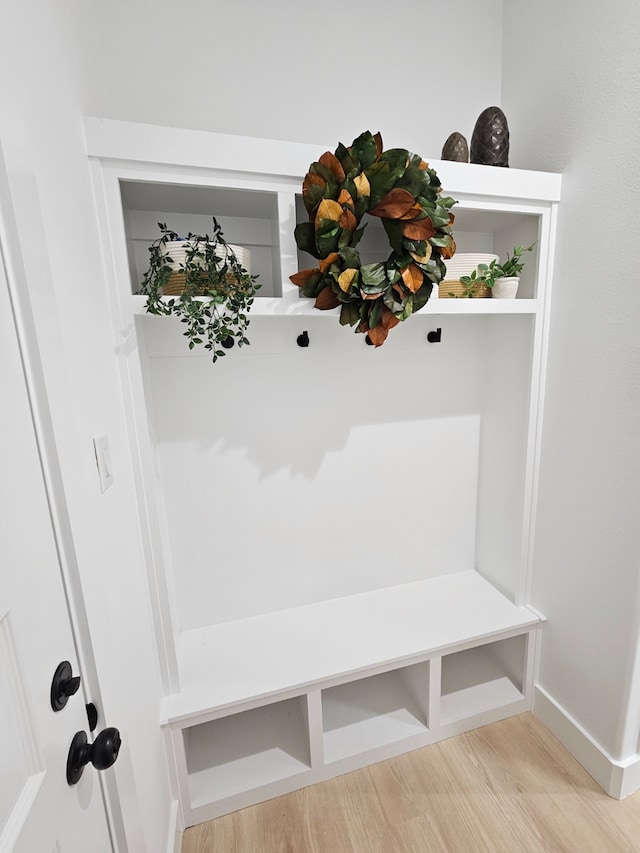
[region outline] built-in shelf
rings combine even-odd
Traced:
[[[526,636],[520,636],[442,656],[442,691],[440,707],[441,724],[444,725],[485,713],[493,708],[519,702],[524,699],[524,672],[526,660]]]
[[[306,718],[303,706],[304,698],[297,697],[192,727],[184,731],[186,757],[191,803],[193,807],[220,800],[308,771],[310,767],[309,739]]]
[[[530,701],[531,637],[541,618],[527,608],[514,605],[474,570],[185,632],[179,637],[181,691],[163,702],[163,722],[172,735],[178,766],[183,768],[183,807],[193,822],[212,818],[270,796],[274,796],[430,743],[451,734],[525,709]]]
[[[301,201],[302,177],[327,148],[88,118],[85,127],[104,245],[114,340],[122,375],[161,667],[168,690],[160,711],[185,823],[189,825],[530,708],[539,616],[526,607],[535,508],[555,233],[561,179],[558,175],[431,160],[446,193],[456,198],[454,232],[458,252],[490,252],[503,257],[517,245],[532,245],[516,300],[431,298],[421,311],[393,329],[384,348],[367,347],[365,337],[339,325],[337,311],[321,312],[290,281],[291,275],[318,262],[298,251],[293,228],[307,216]],[[213,367],[207,351],[189,351],[176,318],[148,316],[139,286],[159,220],[178,231],[206,232],[212,216],[220,219],[227,241],[248,247],[262,286],[252,308],[248,347],[235,347]],[[365,217],[367,229],[359,247],[364,262],[382,260],[390,253],[386,233],[376,217]],[[297,346],[302,331],[308,331],[310,346]]]
[[[183,727],[208,715],[219,714],[336,680],[426,658],[451,647],[480,642],[496,634],[522,633],[538,624],[539,617],[527,608],[513,604],[475,571],[467,571],[267,614],[182,632],[178,639],[181,691],[165,699],[162,706],[162,722]]]
[[[426,732],[428,712],[428,664],[419,664],[345,683],[322,691],[322,707],[325,762],[330,763]]]
[[[448,315],[535,314],[541,307],[537,299],[518,298],[514,299],[467,299],[433,298],[413,317]],[[321,311],[315,308],[312,299],[298,298],[294,293],[295,298],[266,298],[256,299],[251,309],[251,316],[263,316],[322,317],[336,324],[340,309]],[[132,314],[146,315],[146,297],[135,293],[130,298],[130,309]]]
[[[281,296],[282,272],[280,258],[279,223],[281,215],[290,216],[288,208],[293,202],[293,195],[259,189],[236,189],[223,186],[209,186],[141,181],[121,181],[120,186],[127,237],[127,247],[132,293],[137,293],[148,265],[150,244],[161,236],[158,223],[164,223],[183,238],[190,233],[202,235],[213,233],[213,216],[221,227],[226,242],[249,249],[251,259],[250,272],[257,276],[260,284],[259,298]]]

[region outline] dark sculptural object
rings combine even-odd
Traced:
[[[442,152],[441,159],[450,161],[465,162],[469,162],[469,151],[466,138],[460,132],[453,132],[447,139],[443,147]]]
[[[471,143],[471,163],[503,167],[508,167],[509,147],[509,131],[506,116],[499,107],[491,106],[484,110],[478,118],[473,133]]]

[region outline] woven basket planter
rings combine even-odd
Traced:
[[[164,254],[168,256],[167,265],[173,269],[168,282],[161,288],[164,296],[180,296],[185,290],[186,273],[179,268],[186,263],[186,253],[191,247],[189,241],[169,241],[163,246]],[[237,260],[246,271],[250,274],[251,266],[251,258],[249,250],[239,246],[228,244],[227,248],[234,254]],[[235,285],[239,282],[234,275],[229,273],[224,278],[229,285]],[[196,291],[195,295],[206,295],[206,290],[204,286],[203,289]],[[220,253],[225,252],[225,247],[220,244]]]
[[[162,288],[163,295],[168,296],[179,296],[185,291],[186,272],[172,272],[168,281]],[[225,281],[230,285],[234,285],[238,283],[236,277],[230,274],[226,274]],[[206,291],[204,288],[196,291],[193,295],[198,296],[206,296]]]
[[[467,291],[465,286],[458,280],[444,280],[438,284],[438,298],[451,298],[450,294],[457,298],[467,297]],[[472,294],[472,298],[486,298],[491,297],[491,289],[485,285],[481,284],[476,286]]]

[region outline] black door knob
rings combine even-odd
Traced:
[[[66,773],[67,783],[71,786],[77,783],[81,777],[85,766],[90,762],[97,770],[103,770],[113,766],[118,756],[121,744],[120,732],[115,728],[105,728],[90,745],[84,731],[77,732],[72,741],[68,755]]]
[[[74,677],[72,671],[71,665],[69,661],[63,661],[57,667],[53,677],[50,693],[50,700],[52,709],[57,712],[61,710],[66,706],[68,699],[78,691],[81,680],[79,676]]]

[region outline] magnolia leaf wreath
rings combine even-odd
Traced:
[[[315,308],[325,310],[341,306],[340,324],[356,326],[356,332],[365,333],[375,346],[383,345],[390,329],[424,306],[431,295],[433,284],[442,281],[446,269],[443,260],[453,257],[456,246],[450,229],[455,216],[449,211],[456,201],[441,195],[441,185],[436,173],[421,157],[401,148],[383,151],[382,136],[365,131],[348,148],[340,143],[334,154],[326,152],[311,166],[303,181],[302,194],[309,221],[296,225],[295,237],[298,248],[319,260],[318,267],[302,270],[289,278],[305,296],[315,299]],[[381,218],[392,252],[385,261],[363,264],[357,246],[367,225],[359,226],[365,214]]]

